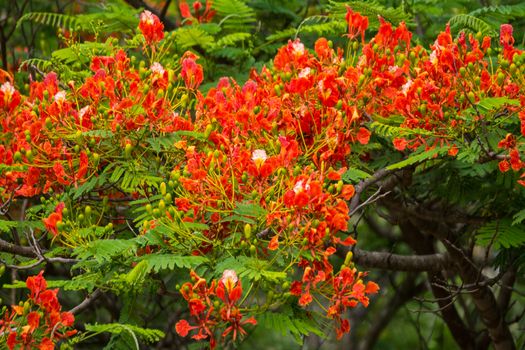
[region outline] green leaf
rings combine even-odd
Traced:
[[[399,169],[412,165],[416,164],[435,157],[436,156],[444,154],[448,151],[448,147],[437,147],[432,149],[415,154],[411,154],[408,158],[400,162],[391,165],[385,168],[388,170],[392,170]]]
[[[342,180],[346,183],[354,183],[359,181],[363,179],[369,178],[371,175],[365,172],[358,169],[353,168],[349,168],[342,176]]]
[[[0,220],[0,232],[7,232],[12,229],[22,230],[27,229],[39,229],[43,230],[45,228],[43,223],[40,221],[18,221]]]
[[[514,215],[513,218],[512,225],[516,225],[522,223],[525,219],[525,208]]]
[[[90,258],[93,258],[102,263],[110,261],[117,256],[121,256],[130,255],[134,253],[136,249],[136,242],[132,240],[116,239],[109,239],[105,240],[99,240],[93,241],[84,246],[80,246],[75,249],[73,253],[75,255],[82,260],[86,260]]]
[[[173,270],[177,267],[180,268],[193,269],[209,261],[205,256],[181,256],[173,254],[149,254],[144,256],[140,257],[140,260],[148,262],[148,271],[160,272],[162,270]]]
[[[255,203],[243,203],[238,202],[236,205],[235,209],[233,211],[236,215],[243,216],[253,217],[257,218],[266,216],[266,210],[259,205]]]
[[[135,337],[150,343],[158,342],[165,336],[163,332],[156,329],[152,329],[142,328],[135,325],[128,324],[112,323],[106,324],[85,324],[86,331],[96,333],[96,334],[103,333],[119,334],[126,333],[131,333]]]
[[[495,249],[519,247],[525,244],[525,225],[519,224],[513,225],[510,219],[503,219],[490,222],[486,224],[478,230],[476,237],[476,242],[482,246],[491,246]]]
[[[486,111],[494,110],[499,109],[505,106],[509,105],[516,106],[520,106],[520,104],[519,100],[515,99],[511,99],[506,97],[490,97],[480,100],[477,104],[477,106],[482,109]]]
[[[324,333],[315,322],[314,320],[306,318],[305,315],[295,314],[288,314],[271,312],[267,312],[257,317],[258,324],[273,331],[279,332],[283,335],[290,334],[299,340],[303,336],[309,335],[313,333],[323,338],[327,336]]]
[[[463,30],[467,29],[475,33],[480,32],[484,35],[493,37],[497,35],[497,33],[491,25],[485,21],[479,18],[466,14],[459,14],[452,17],[449,22],[452,26],[459,29],[459,30]]]

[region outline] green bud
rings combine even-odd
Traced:
[[[248,223],[247,223],[244,228],[244,235],[247,240],[249,240],[251,238],[252,232],[252,228],[250,224]]]

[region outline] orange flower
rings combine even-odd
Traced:
[[[345,35],[352,40],[359,35],[364,43],[364,35],[369,23],[367,17],[363,16],[357,12],[353,12],[351,8],[347,5],[347,12],[345,18],[348,25],[348,34]]]

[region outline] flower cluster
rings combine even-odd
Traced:
[[[122,150],[126,150],[125,156],[130,156],[146,129],[151,135],[191,129],[191,122],[181,114],[186,110],[183,104],[188,104],[188,89],[196,89],[203,80],[202,67],[196,63],[197,55],[186,54],[181,61],[179,79],[175,70],[163,67],[159,62],[153,62],[150,67],[134,67],[126,53],[120,49],[112,56],[97,56],[92,59],[91,74],[80,84],[72,82],[67,86],[60,85],[56,73],[50,73],[40,82],[31,83],[29,96],[22,96],[8,81],[0,85],[0,122],[3,130],[8,130],[0,142],[0,162],[8,167],[0,179],[0,197],[7,198],[11,195],[30,197],[53,190],[58,191],[67,186],[78,186],[92,176],[99,168],[122,156]],[[143,26],[148,25],[151,14],[144,13]]]
[[[183,24],[191,25],[195,21],[198,23],[206,23],[211,22],[217,11],[212,10],[212,1],[208,0],[205,1],[205,5],[203,6],[202,2],[198,0],[193,2],[192,6],[193,8],[193,15],[188,4],[186,0],[181,0],[179,3],[179,7],[180,13],[184,20]]]
[[[233,341],[247,334],[243,327],[249,324],[254,325],[258,322],[252,317],[248,318],[244,318],[239,307],[242,290],[241,283],[234,270],[225,270],[221,278],[218,282],[214,280],[208,285],[207,281],[192,271],[191,276],[193,283],[188,282],[184,284],[180,290],[181,294],[188,303],[190,314],[196,321],[196,325],[192,326],[188,321],[184,319],[177,322],[176,327],[176,331],[180,336],[185,337],[194,329],[198,332],[191,337],[196,340],[208,340],[212,350],[217,346],[216,331],[222,330],[221,337],[224,338],[231,334]]]
[[[492,49],[490,37],[466,35],[463,31],[454,41],[449,27],[437,37],[429,53],[420,46],[411,47],[410,42],[411,35],[403,23],[396,28],[381,18],[378,34],[362,47],[361,54],[353,66],[346,68],[345,76],[353,78],[352,89],[357,97],[356,105],[374,119],[400,117],[404,135],[398,135],[393,141],[394,147],[400,151],[417,149],[422,146],[428,149],[445,145],[449,147],[449,155],[455,156],[465,143],[464,135],[475,135],[486,128],[487,123],[501,122],[510,115],[518,115],[521,125],[521,136],[525,135],[525,110],[524,87],[522,83],[525,55],[513,46],[512,26],[502,24],[500,36],[500,48]],[[510,153],[498,155],[505,158],[500,165],[500,169],[518,171],[524,167],[520,159],[520,142],[515,142],[511,148],[504,142],[499,146]],[[509,102],[496,110],[483,108],[483,101],[492,98],[505,98]],[[487,58],[500,49],[499,66],[494,67]],[[347,17],[349,24],[360,21],[352,18],[356,15],[349,10]],[[485,156],[491,157],[499,150],[487,151]],[[487,148],[482,143],[480,148]]]
[[[43,276],[43,271],[36,276],[28,277],[26,281],[26,285],[30,292],[28,300],[17,305],[11,306],[11,310],[4,313],[4,317],[0,321],[0,340],[4,341],[9,350],[13,350],[18,345],[23,349],[30,349],[37,348],[41,350],[51,350],[55,349],[55,344],[58,340],[70,337],[76,333],[76,330],[70,330],[74,323],[74,317],[72,313],[68,312],[61,312],[61,306],[57,298],[58,289],[47,289],[47,283]]]

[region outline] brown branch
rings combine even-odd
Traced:
[[[505,321],[494,295],[489,287],[481,282],[484,280],[478,269],[464,251],[452,244],[449,238],[451,231],[443,222],[429,222],[412,218],[412,222],[414,222],[420,230],[441,240],[458,268],[459,274],[464,283],[469,284],[477,284],[480,286],[472,290],[470,294],[483,323],[487,328],[488,332],[496,350],[515,350],[515,344],[511,333]]]
[[[68,311],[74,314],[77,314],[81,312],[90,306],[102,293],[100,289],[96,289],[92,294],[87,296],[82,302],[70,310]]]
[[[467,326],[463,321],[454,303],[449,302],[453,297],[450,291],[437,286],[440,280],[444,279],[443,271],[428,272],[428,278],[433,295],[439,307],[439,310],[454,339],[461,349],[470,350],[475,349],[475,343],[472,331]],[[435,250],[433,246],[433,241],[431,237],[422,235],[420,231],[410,222],[406,220],[400,223],[400,227],[405,241],[417,254],[435,254]],[[391,209],[399,209],[400,205],[392,206],[392,203],[388,203]]]
[[[39,257],[37,253],[33,248],[29,247],[16,245],[12,243],[6,241],[2,239],[0,239],[0,251],[3,252],[9,253],[21,256],[34,258]]]
[[[430,271],[435,272],[451,268],[451,261],[447,254],[440,254],[440,253],[424,255],[400,255],[387,252],[367,251],[357,248],[353,248],[353,262],[358,265],[364,268],[375,268],[389,270],[423,272]],[[340,249],[338,253],[341,257],[344,257],[349,249],[344,250]]]
[[[350,205],[350,211],[354,210],[359,206],[360,196],[366,188],[376,183],[385,177],[392,173],[392,171],[385,169],[381,169],[374,174],[370,177],[359,182],[355,187],[355,193],[351,200]]]

